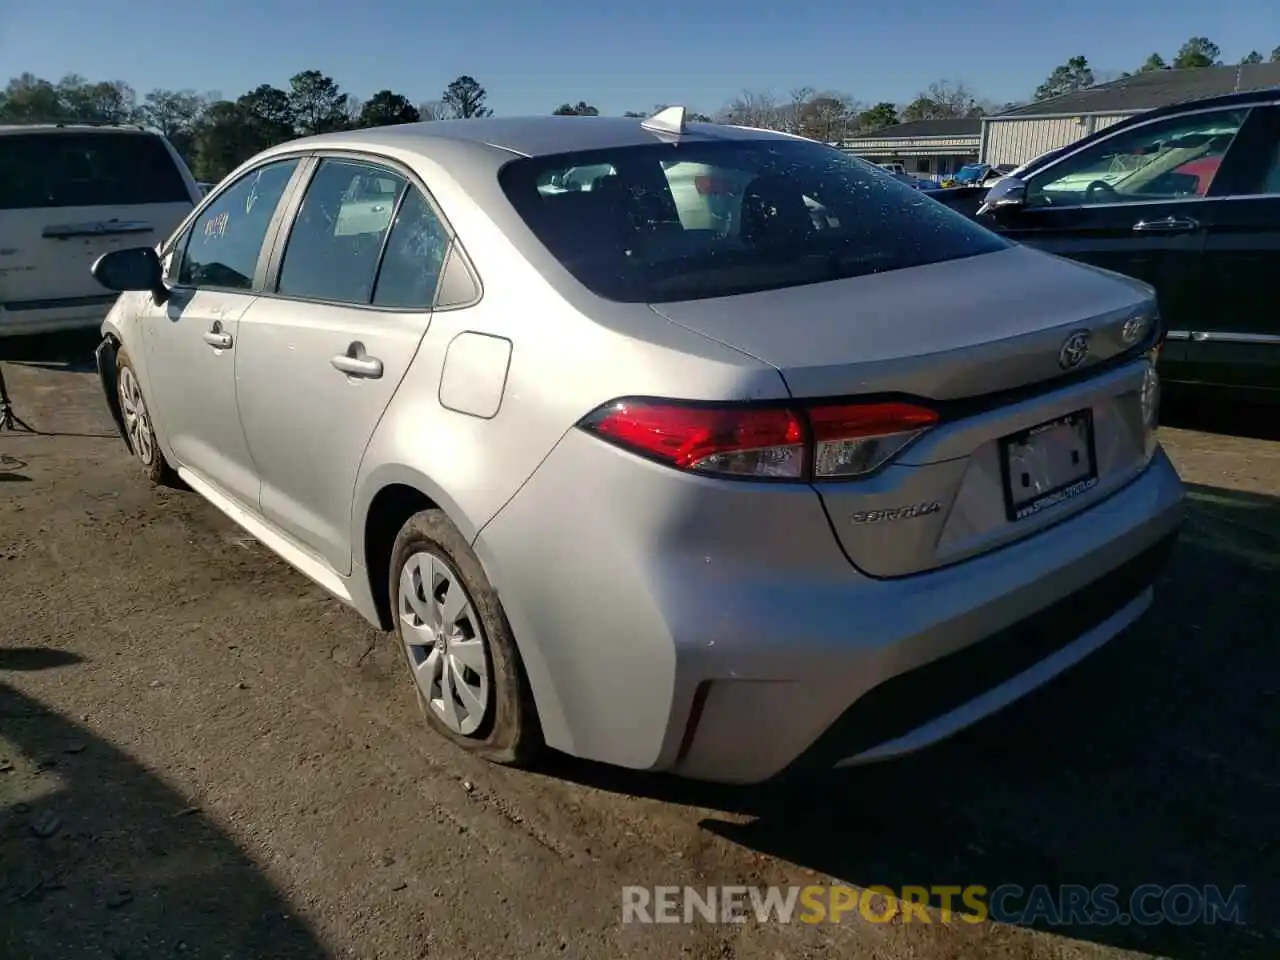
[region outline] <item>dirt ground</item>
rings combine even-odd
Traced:
[[[718,789],[551,758],[538,772],[511,772],[473,760],[425,731],[393,645],[247,537],[193,493],[149,488],[114,435],[87,356],[92,339],[0,345],[17,410],[41,435],[0,435],[0,955],[4,960],[98,958],[608,958],[1019,958],[1280,956],[1280,635],[1280,437],[1274,413],[1183,402],[1163,438],[1192,492],[1191,515],[1150,617],[1060,681],[960,737],[915,757],[785,789]],[[1112,883],[1124,892],[1144,883],[1249,887],[1245,924],[1085,926],[914,923],[621,925],[623,885],[803,884],[835,881],[863,886]]]

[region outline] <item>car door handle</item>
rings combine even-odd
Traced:
[[[1152,220],[1141,220],[1134,224],[1132,230],[1139,232],[1178,232],[1193,231],[1199,229],[1200,225],[1196,220],[1190,218],[1170,217]]]
[[[333,357],[330,362],[333,367],[349,376],[374,379],[382,377],[383,371],[383,364],[379,359],[367,356],[361,343],[353,343],[345,354],[341,354]]]
[[[220,325],[217,325],[202,334],[203,340],[211,346],[220,349],[226,349],[232,347],[233,339],[231,335],[221,330]]]

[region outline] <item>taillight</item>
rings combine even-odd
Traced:
[[[905,401],[812,407],[808,411],[814,442],[813,474],[816,480],[858,476],[874,470],[892,458],[925,431],[937,423],[938,414],[932,410]]]
[[[584,428],[627,449],[678,468],[697,472],[747,477],[801,479],[804,475],[805,449],[802,425],[792,412],[785,409],[765,407],[690,405],[623,399],[601,407],[582,422]]]
[[[583,429],[633,452],[683,470],[729,477],[789,480],[853,479],[878,469],[939,420],[936,411],[906,402],[824,404],[792,407],[689,403],[624,398],[602,406],[579,424]]]

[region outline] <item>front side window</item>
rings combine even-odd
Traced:
[[[502,168],[498,179],[508,199],[539,240],[579,282],[602,297],[624,302],[655,302],[705,298],[826,281],[956,259],[1005,249],[1010,243],[882,171],[826,145],[797,140],[763,139],[648,145],[514,160]],[[584,168],[596,173],[589,190],[560,189],[570,172]]]
[[[1076,206],[1205,197],[1230,146],[1249,113],[1247,108],[1180,116],[1130,129],[1099,141],[1030,178],[1027,193],[1027,206],[1040,207]]]
[[[267,164],[245,175],[212,200],[198,215],[189,228],[184,242],[179,245],[178,285],[191,287],[212,287],[236,290],[251,290],[258,259],[272,218],[299,161],[295,158]]]
[[[0,137],[0,210],[73,207],[127,206],[192,202],[188,187],[164,141],[152,134],[101,131],[97,132],[65,132],[13,133]]]
[[[382,246],[402,193],[408,184],[404,177],[384,168],[357,161],[326,159],[320,163],[304,197],[288,239],[279,274],[278,293],[287,296],[360,305],[370,304]]]

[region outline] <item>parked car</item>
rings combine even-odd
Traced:
[[[1259,397],[1280,397],[1280,227],[1280,110],[1273,90],[1196,101],[1146,113],[1103,130],[1023,168],[993,188],[976,214],[982,223],[1012,239],[1143,280],[1155,287],[1168,334],[1160,359],[1164,379],[1184,384],[1225,387]]]
[[[163,137],[131,126],[113,125],[29,124],[0,126],[0,337],[99,326],[115,298],[92,280],[87,269],[104,252],[163,240],[192,209],[201,194],[185,164]]]
[[[255,157],[221,183],[165,244],[110,253],[92,268],[105,288],[121,292],[97,353],[106,401],[131,451],[152,480],[177,475],[284,560],[399,640],[429,726],[458,745],[499,762],[527,762],[543,744],[593,760],[714,780],[756,783],[786,770],[862,763],[915,750],[953,733],[1037,687],[1132,624],[1152,602],[1152,583],[1178,527],[1184,489],[1156,439],[1158,381],[1150,356],[1159,334],[1150,287],[1013,244],[837,149],[780,133],[689,123],[677,106],[647,119],[478,119],[342,132],[285,143]],[[391,218],[347,217],[359,182],[396,185]],[[732,198],[723,228],[686,227],[680,204]],[[567,171],[601,167],[589,190],[543,190]],[[705,189],[672,191],[670,178],[691,176]]]

